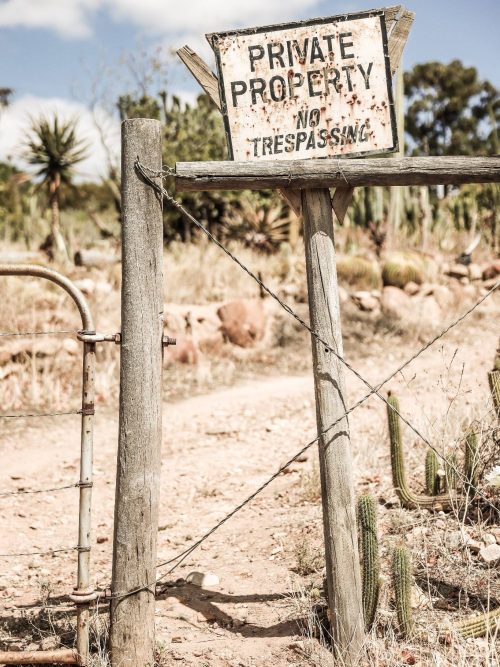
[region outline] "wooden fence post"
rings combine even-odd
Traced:
[[[342,665],[349,667],[359,664],[364,638],[364,629],[361,594],[361,581],[358,549],[351,453],[348,421],[346,417],[319,440],[319,451],[328,596],[334,649]],[[331,199],[329,189],[308,189],[302,191],[302,206],[311,328],[333,349],[343,356],[338,294]],[[312,343],[318,432],[322,432],[346,411],[343,367],[340,361],[312,336]]]
[[[163,323],[162,272],[163,248],[162,202],[151,186],[142,181],[135,171],[134,162],[137,156],[150,168],[161,170],[161,122],[151,119],[125,120],[122,125],[122,240],[121,339],[119,428],[115,506],[112,582],[112,595],[116,596],[147,585],[146,590],[123,597],[116,597],[111,600],[110,651],[112,667],[152,667],[154,646],[155,581],[161,456],[161,388]]]

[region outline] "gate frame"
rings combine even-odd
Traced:
[[[0,264],[0,276],[25,276],[41,278],[56,284],[67,292],[77,307],[81,317],[82,329],[77,332],[77,337],[83,344],[82,397],[80,413],[81,417],[80,477],[77,485],[79,489],[79,510],[77,583],[69,597],[77,608],[76,649],[65,649],[50,651],[10,652],[0,652],[0,664],[72,664],[87,665],[89,653],[89,605],[98,597],[90,582],[91,520],[93,441],[95,386],[95,360],[96,342],[103,340],[116,340],[116,338],[103,336],[96,334],[93,318],[87,302],[83,294],[72,281],[57,271],[42,266],[27,264]]]

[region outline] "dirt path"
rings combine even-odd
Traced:
[[[314,495],[316,449],[312,448],[307,459],[296,464],[196,551],[169,577],[157,603],[157,632],[166,664],[257,666],[306,664],[290,645],[299,638],[301,578],[294,572],[309,534],[318,531],[321,521],[319,504],[310,500]],[[158,556],[160,562],[169,559],[203,534],[315,435],[313,388],[311,377],[283,377],[252,381],[234,388],[164,406],[163,477]],[[438,443],[459,429],[461,420],[482,411],[488,399],[486,376],[498,338],[498,316],[471,321],[417,361],[390,386],[399,392],[406,414]],[[78,481],[79,419],[75,416],[2,425],[0,491],[55,486]],[[55,493],[0,498],[0,554],[70,547],[76,543],[77,490],[71,489]],[[49,592],[53,598],[67,594],[74,583],[75,553],[1,559],[2,641],[21,632],[23,614],[36,624],[40,607],[30,608]],[[93,573],[98,587],[109,586],[117,426],[115,410],[100,410],[96,416]],[[384,406],[374,397],[352,416],[351,425],[358,486],[385,493],[390,482]],[[355,364],[372,383],[381,380],[415,348],[398,346],[396,338],[393,344],[374,344]],[[221,582],[206,591],[187,584],[183,579],[192,571],[215,573]],[[348,377],[348,394],[351,403],[366,393],[366,389]]]

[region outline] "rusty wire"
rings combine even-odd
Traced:
[[[49,331],[39,331],[17,332],[4,332],[0,333],[0,337],[26,337],[33,336],[56,335],[70,334],[74,334],[77,332],[74,330],[51,330]]]
[[[0,497],[15,496],[17,495],[34,494],[46,493],[55,492],[72,488],[76,488],[79,487],[79,483],[74,484],[70,484],[62,486],[49,488],[39,489],[20,489],[16,491],[4,492],[0,492]]]
[[[28,418],[35,417],[49,417],[58,416],[77,415],[82,414],[82,410],[74,410],[70,411],[49,412],[25,413],[0,414],[0,419]]]
[[[59,553],[68,553],[74,551],[78,551],[78,547],[74,546],[75,547],[53,549],[45,551],[28,552],[10,553],[0,553],[0,558],[22,557],[33,556],[42,556],[51,555]]]
[[[500,287],[500,280],[466,311],[424,345],[380,383],[374,387],[366,380],[305,322],[289,305],[284,302],[218,240],[176,200],[160,185],[153,181],[148,172],[154,177],[163,178],[172,174],[172,170],[168,168],[161,171],[155,171],[145,167],[137,158],[135,165],[138,172],[155,191],[177,208],[252,278],[287,312],[293,317],[333,354],[371,390],[353,405],[284,464],[268,479],[193,544],[174,557],[157,565],[158,568],[174,563],[170,569],[152,582],[123,593],[112,593],[108,599],[121,599],[145,590],[155,593],[155,586],[170,574],[196,549],[231,518],[248,504],[268,486],[304,453],[351,413],[375,394],[385,403],[443,460],[451,467],[460,479],[464,479],[463,474],[457,469],[396,409],[378,392],[383,386],[401,372],[418,357],[465,319]],[[484,495],[478,492],[477,496],[482,498],[495,512],[499,510]]]

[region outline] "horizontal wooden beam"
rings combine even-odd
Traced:
[[[257,161],[237,162],[223,161],[201,162],[181,162],[176,164],[176,187],[178,191],[227,190],[248,189],[252,190],[277,189],[286,187],[301,188],[318,188],[370,186],[423,185],[478,183],[500,183],[500,157],[408,157],[393,159],[380,158],[372,159],[328,159],[285,161]]]

